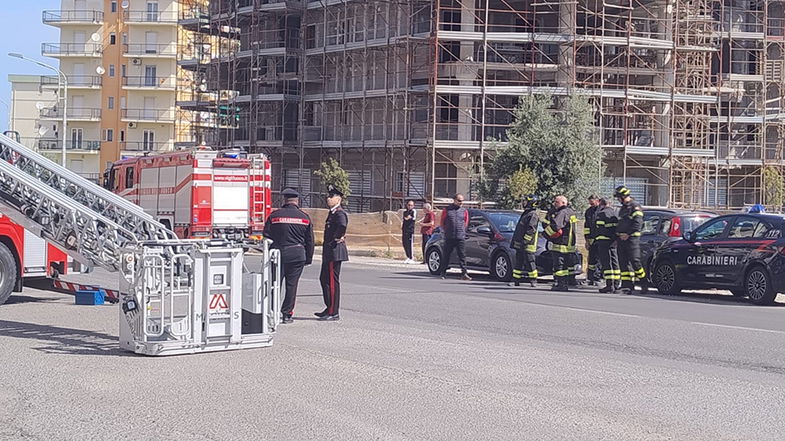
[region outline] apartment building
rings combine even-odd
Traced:
[[[57,131],[58,125],[42,124],[39,108],[50,107],[56,104],[58,97],[52,90],[40,88],[41,76],[35,75],[24,75],[10,74],[7,78],[11,85],[11,98],[8,130],[19,133],[21,143],[34,151],[44,146],[44,150],[48,149],[48,143],[57,143],[60,132]]]
[[[173,149],[177,128],[175,97],[177,82],[177,41],[178,1],[172,0],[62,0],[61,10],[43,11],[43,23],[60,28],[60,42],[42,44],[42,54],[59,60],[60,68],[68,79],[67,144],[69,166],[73,154],[89,158],[84,167],[97,174],[103,171],[107,164],[123,157]],[[41,110],[41,120],[55,125],[62,124],[62,108],[59,104]],[[58,76],[42,77],[41,88],[60,89]],[[42,150],[61,149],[57,143],[47,143]]]
[[[194,105],[204,122],[194,128],[197,136],[223,146],[242,147],[269,154],[274,163],[274,188],[290,186],[317,197],[319,189],[312,173],[325,158],[337,157],[352,178],[353,210],[375,210],[399,207],[405,199],[446,199],[457,191],[473,196],[474,184],[497,146],[504,143],[520,95],[543,93],[559,96],[579,93],[592,100],[606,168],[599,191],[605,192],[624,181],[644,204],[730,209],[765,201],[766,176],[782,176],[785,169],[783,93],[785,66],[785,1],[775,0],[562,0],[543,2],[531,0],[307,0],[181,0],[181,52],[190,54],[179,61],[193,76]]]

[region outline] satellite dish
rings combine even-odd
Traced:
[[[39,126],[38,131],[39,136],[42,136],[46,134],[48,130],[47,129],[45,126]]]
[[[91,40],[94,42],[100,42],[102,37],[101,36],[100,34],[96,32],[91,35]]]
[[[123,0],[121,3],[121,7],[124,8],[124,9],[129,7],[129,1],[127,0]]]
[[[207,91],[207,87],[206,84],[203,83],[199,85],[199,89],[201,92],[205,92]]]
[[[106,71],[101,65],[97,66],[95,70],[98,75],[103,75]]]
[[[46,106],[41,102],[36,102],[35,106],[39,111],[43,109]]]

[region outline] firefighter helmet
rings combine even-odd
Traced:
[[[615,190],[614,197],[625,197],[630,196],[631,193],[629,189],[625,186],[623,185],[619,185]]]

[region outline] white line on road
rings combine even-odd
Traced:
[[[717,324],[701,322],[690,322],[695,325],[723,328],[752,331],[771,333],[780,334],[785,334],[785,331],[772,330],[766,329],[737,326]]]
[[[559,307],[557,308],[565,309],[582,312],[586,312],[607,315],[623,317],[634,318],[640,318],[639,315],[620,313],[611,312],[580,308],[570,307],[555,305],[546,305],[548,306]],[[537,305],[543,305],[542,303]]]

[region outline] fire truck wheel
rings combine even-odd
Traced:
[[[18,272],[16,261],[12,253],[5,244],[0,243],[0,305],[2,305],[10,296],[15,285]]]

